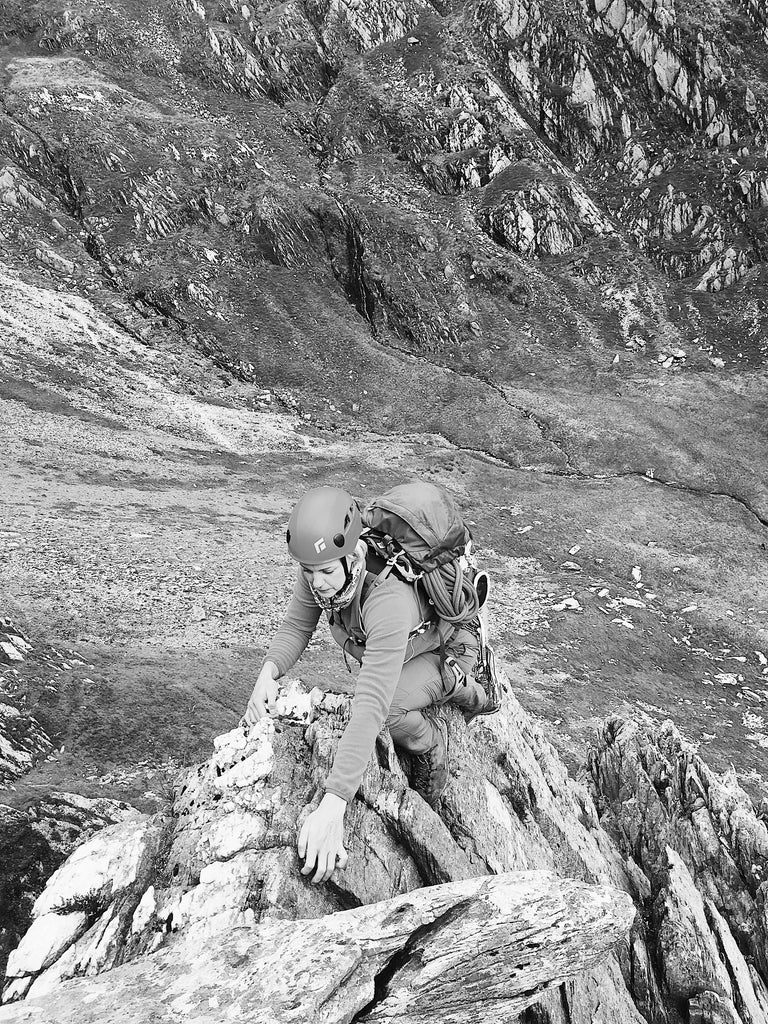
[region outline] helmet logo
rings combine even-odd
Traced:
[[[324,538],[320,538],[314,543],[314,547],[317,554],[319,554],[326,549],[326,543]]]

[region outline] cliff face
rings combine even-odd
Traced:
[[[541,366],[543,348],[589,367],[607,347],[642,372],[650,360],[683,349],[690,364],[706,370],[708,356],[762,360],[762,289],[768,178],[761,9],[625,2],[586,4],[574,8],[534,2],[244,4],[188,1],[147,5],[4,6],[6,105],[1,129],[6,251],[81,287],[106,280],[148,314],[175,321],[240,374],[324,387],[323,365],[344,365],[344,349],[360,352],[365,335],[503,384]],[[313,309],[303,318],[287,299],[296,287]],[[335,395],[346,412],[353,401],[341,372]],[[321,347],[314,339],[332,319],[337,328]],[[724,302],[707,296],[730,288]]]
[[[738,392],[750,411],[758,400],[766,337],[763,266],[766,201],[762,9],[614,3],[568,7],[535,3],[290,3],[278,5],[156,1],[139,9],[129,4],[3,5],[3,104],[0,121],[2,255],[9,263],[92,298],[110,317],[153,345],[169,330],[239,380],[286,392],[283,401],[323,427],[435,430],[462,447],[482,449],[515,465],[586,474],[634,472],[736,496],[766,520],[766,489],[750,442],[738,453],[727,439],[741,428],[728,372],[739,371]],[[704,429],[690,412],[674,425],[654,414],[662,386],[678,413],[694,391],[696,407],[718,408]],[[673,451],[669,430],[692,437],[691,449]],[[727,453],[716,466],[703,450],[706,437]]]

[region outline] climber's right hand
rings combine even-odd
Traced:
[[[249,699],[243,719],[249,725],[253,725],[262,718],[275,713],[275,704],[279,688],[277,682],[278,668],[273,662],[266,662],[260,672],[252,693]]]

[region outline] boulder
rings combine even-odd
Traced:
[[[137,818],[140,813],[125,803],[105,798],[86,798],[77,794],[54,792],[19,811],[0,803],[0,975],[2,975],[9,950],[18,945],[29,925],[33,906],[49,878],[75,849],[107,826],[119,821]]]
[[[333,1024],[354,1020],[414,1024],[429,1018],[457,1024],[480,1012],[484,1021],[502,1023],[534,1003],[544,989],[599,963],[630,926],[635,911],[627,893],[534,871],[491,876],[423,888],[388,901],[299,922],[268,921],[256,928],[242,927],[229,930],[210,943],[187,938],[152,957],[144,957],[99,977],[66,983],[46,998],[32,998],[25,1004],[0,1009],[1,1022],[34,1020],[42,1024],[82,1024],[119,1018],[123,1022],[177,1021],[180,1014],[200,1019],[267,1024],[304,1021]]]

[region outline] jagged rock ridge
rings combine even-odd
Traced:
[[[52,952],[34,936],[11,957],[6,1000],[28,990],[28,998],[42,997],[68,975],[98,972],[183,935],[199,943],[215,932],[272,918],[316,917],[346,907],[371,904],[417,888],[508,871],[539,869],[557,870],[587,882],[629,888],[621,862],[598,826],[586,791],[571,782],[551,747],[530,730],[530,721],[513,702],[508,714],[470,734],[457,715],[451,717],[451,751],[456,770],[440,817],[409,788],[404,772],[385,733],[366,774],[359,797],[347,811],[349,866],[326,887],[313,888],[298,874],[295,849],[296,821],[307,797],[325,777],[347,714],[348,698],[289,692],[282,710],[301,721],[262,722],[247,739],[240,729],[218,740],[215,756],[180,780],[172,819],[156,818],[106,830],[56,873],[35,907],[38,920],[54,911],[57,903],[70,908],[68,942],[50,967],[40,969]],[[631,1020],[637,1017],[614,958],[573,983],[573,1000],[596,1008],[600,1002]],[[108,882],[128,840],[137,854],[120,874],[121,888]],[[82,917],[82,888],[92,893],[92,915]],[[105,886],[93,888],[92,878],[104,878]],[[561,1005],[561,995],[555,991],[551,1005]],[[314,703],[316,719],[306,727]],[[40,961],[30,974],[34,956]]]
[[[657,737],[629,723],[609,722],[591,761],[599,803],[569,777],[557,755],[509,693],[499,716],[469,730],[450,712],[452,780],[436,815],[411,789],[386,734],[382,734],[360,790],[347,812],[348,867],[324,887],[314,888],[299,875],[294,846],[299,815],[309,793],[318,795],[347,714],[347,698],[293,688],[284,695],[277,723],[265,719],[247,736],[239,729],[218,739],[215,756],[181,778],[171,817],[161,815],[108,828],[84,845],[54,876],[35,906],[35,923],[10,960],[5,998],[41,999],[49,1014],[62,979],[101,972],[129,960],[139,963],[165,945],[172,963],[179,942],[182,960],[230,929],[262,927],[270,920],[317,918],[346,907],[367,906],[428,886],[540,868],[593,885],[607,885],[631,895],[641,912],[617,953],[538,1000],[540,1011],[549,1021],[678,1021],[681,1006],[697,1021],[758,1024],[767,1018],[761,888],[768,850],[768,833],[734,780],[715,777],[669,724]],[[689,806],[693,789],[700,806],[692,818]],[[664,800],[657,794],[665,779],[668,785]],[[600,814],[620,847],[603,830]],[[143,976],[139,967],[125,981]]]
[[[688,1005],[691,1019],[709,1019],[709,1013],[727,1020],[758,1021],[768,1020],[768,968],[765,912],[768,863],[768,829],[732,773],[719,778],[669,722],[652,736],[632,722],[608,720],[590,757],[590,768],[598,795],[597,805],[603,825],[614,837],[638,881],[642,918],[657,950],[663,984],[670,997]],[[649,1000],[639,1008],[648,1016],[653,1005],[648,986]],[[647,972],[647,966],[638,962],[633,969],[640,975]]]

